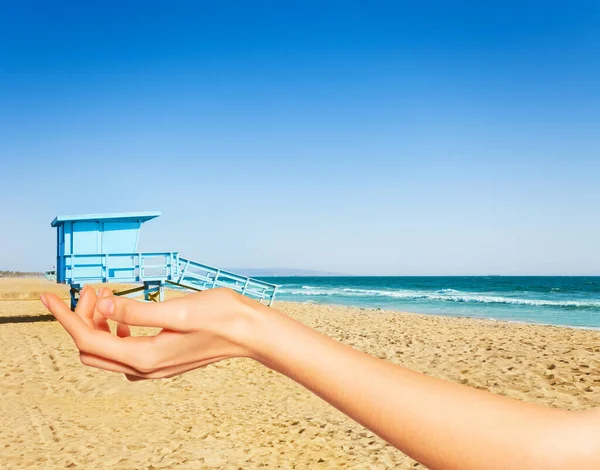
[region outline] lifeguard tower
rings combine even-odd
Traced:
[[[114,294],[130,296],[143,295],[145,300],[164,301],[164,288],[170,286],[177,289],[200,291],[216,287],[227,287],[271,306],[278,286],[215,268],[181,257],[177,251],[159,252],[138,252],[139,234],[142,224],[160,216],[161,212],[140,212],[136,213],[93,214],[66,216],[57,216],[50,225],[57,228],[56,282],[71,285],[71,308],[75,308],[82,285],[95,283],[139,284],[135,287]]]

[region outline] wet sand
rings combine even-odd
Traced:
[[[285,377],[246,359],[228,360],[179,377],[159,381],[131,383],[120,376],[82,366],[71,340],[36,299],[41,291],[52,290],[67,298],[67,289],[42,279],[0,279],[0,411],[3,422],[0,431],[0,468],[83,468],[148,469],[171,468],[199,469],[204,468],[238,469],[269,468],[345,468],[360,469],[415,468],[416,463]],[[374,355],[432,375],[515,398],[573,410],[600,406],[600,331],[369,310],[278,302],[275,307],[303,322],[347,344]]]

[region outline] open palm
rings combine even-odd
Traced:
[[[171,377],[226,358],[248,356],[248,352],[236,341],[234,332],[239,329],[239,312],[245,304],[240,295],[226,289],[215,289],[160,303],[149,303],[113,296],[110,290],[102,288],[97,296],[93,288],[87,286],[82,290],[78,306],[73,313],[66,304],[54,294],[43,294],[42,301],[71,336],[80,352],[81,361],[86,365],[110,371],[123,373],[131,380]],[[131,336],[130,326],[161,327],[160,332],[154,336]],[[116,335],[112,335],[107,319],[116,321]]]

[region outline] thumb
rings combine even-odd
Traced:
[[[143,326],[164,328],[179,331],[190,329],[186,321],[187,316],[185,306],[181,304],[171,306],[168,301],[159,303],[151,302],[143,302],[124,297],[119,297],[113,296],[99,299],[97,306],[97,311],[106,317],[120,323],[132,326]]]

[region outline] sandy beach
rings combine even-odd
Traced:
[[[140,469],[179,468],[200,469],[307,468],[402,469],[422,467],[293,382],[249,360],[229,360],[172,379],[130,383],[121,376],[81,366],[73,342],[36,299],[42,291],[58,291],[67,299],[67,288],[42,279],[4,279],[0,281],[0,389],[1,393],[0,464],[1,469],[36,468],[83,468]],[[376,356],[432,375],[519,399],[578,411],[600,405],[600,331],[423,315],[363,309],[277,302],[275,307],[333,338]]]

